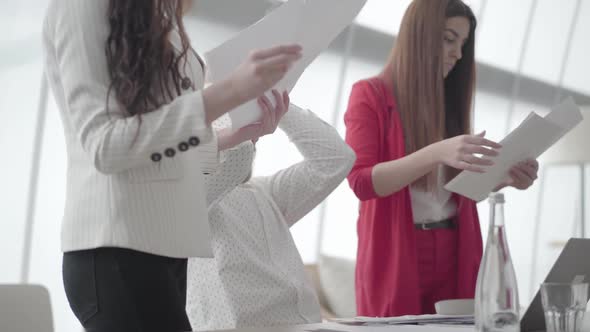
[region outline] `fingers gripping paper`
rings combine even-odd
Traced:
[[[489,194],[504,178],[511,167],[521,161],[531,158],[537,158],[583,120],[579,107],[575,104],[572,98],[568,98],[561,104],[557,106],[547,115],[543,118],[533,112],[515,129],[500,142],[502,146],[497,157],[492,158],[495,164],[487,168],[483,174],[466,171],[462,172],[445,186],[447,190],[461,194],[476,201],[480,201],[486,198]]]
[[[298,44],[303,47],[302,58],[294,65],[280,82],[273,88],[290,91],[306,68],[338,35],[344,28],[350,24],[365,4],[367,0],[291,0],[270,13],[261,20],[242,31],[237,35],[204,55],[207,65],[207,80],[212,83],[228,77],[231,72],[245,60],[251,50],[267,48],[282,44]],[[231,118],[233,128],[237,129],[254,122],[260,118],[261,112],[255,99],[240,106],[229,113]],[[266,93],[270,100],[274,100],[271,94]]]

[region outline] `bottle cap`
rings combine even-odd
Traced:
[[[489,199],[488,199],[490,203],[505,203],[505,201],[504,194],[499,192],[493,192],[489,194]]]

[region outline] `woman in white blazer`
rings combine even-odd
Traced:
[[[300,46],[290,45],[255,51],[225,80],[203,88],[203,64],[190,45],[182,24],[183,5],[190,1],[171,0],[54,0],[49,5],[44,24],[44,47],[47,76],[61,114],[68,152],[67,193],[62,229],[63,269],[64,286],[71,308],[84,327],[90,331],[178,331],[191,329],[185,310],[187,257],[208,257],[212,256],[202,173],[214,170],[217,160],[217,141],[210,127],[211,122],[231,109],[262,94],[282,78],[292,63],[300,58]]]

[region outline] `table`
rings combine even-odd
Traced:
[[[310,324],[287,326],[282,326],[258,328],[240,328],[232,330],[225,330],[225,332],[475,332],[475,328],[472,326],[452,326],[430,325],[425,326],[409,325],[396,325],[374,326],[357,326],[347,325],[329,322],[324,323]],[[214,331],[218,332],[222,331]]]

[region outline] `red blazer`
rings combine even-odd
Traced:
[[[349,185],[361,202],[357,227],[358,245],[355,282],[357,314],[365,316],[379,316],[383,317],[422,313],[418,280],[417,260],[413,218],[409,188],[407,187],[387,197],[379,198],[375,192],[372,183],[372,169],[376,164],[405,157],[404,133],[391,88],[381,78],[377,77],[357,82],[353,87],[344,120],[346,125],[346,141],[356,153],[357,159],[348,177]],[[458,274],[456,298],[474,298],[477,275],[482,254],[482,239],[475,202],[467,198],[454,194],[458,209]]]

